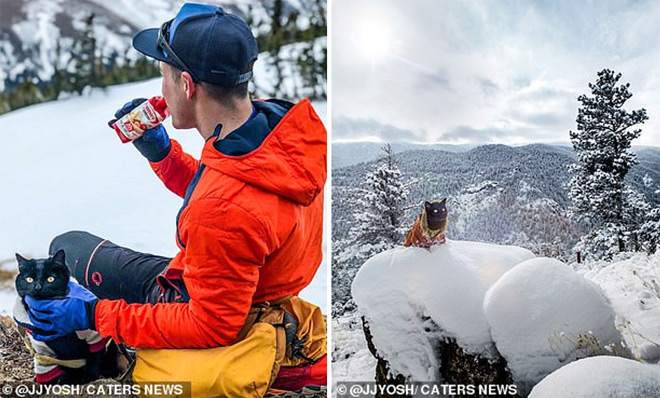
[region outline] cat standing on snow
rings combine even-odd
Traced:
[[[72,284],[76,282],[70,281],[70,272],[65,263],[64,251],[60,250],[48,259],[38,259],[28,260],[16,253],[19,269],[16,281],[16,289],[19,296],[14,307],[14,318],[18,325],[25,328],[34,357],[34,366],[37,383],[64,384],[86,382],[98,379],[101,375],[102,357],[106,350],[107,339],[103,339],[98,333],[92,330],[80,331],[46,341],[40,341],[33,339],[31,331],[36,329],[29,319],[27,312],[29,308],[25,300],[27,295],[36,300],[65,298]],[[54,334],[46,331],[39,331],[39,334],[46,336]]]
[[[446,205],[447,197],[440,200],[428,201],[424,203],[424,208],[404,240],[404,246],[407,247],[413,246],[418,247],[429,248],[433,245],[445,243],[445,233],[447,228],[448,216]]]

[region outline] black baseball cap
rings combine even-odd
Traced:
[[[150,57],[169,64],[181,70],[189,72],[196,82],[200,81],[223,86],[234,86],[247,82],[252,76],[252,66],[258,55],[258,49],[255,37],[245,21],[238,16],[225,12],[221,7],[191,3],[185,3],[173,20],[164,23],[161,27],[142,30],[133,37],[133,48]]]

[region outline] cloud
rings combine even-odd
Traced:
[[[496,143],[512,145],[518,145],[533,142],[564,143],[568,143],[568,130],[564,131],[557,131],[551,128],[545,129],[532,128],[524,126],[519,126],[508,123],[500,123],[502,127],[491,126],[482,128],[476,128],[465,125],[453,127],[449,130],[442,133],[438,136],[437,141],[442,143],[459,144],[489,144]],[[536,137],[535,142],[528,139],[532,136]]]
[[[464,125],[455,127],[444,133],[439,137],[439,141],[452,142],[456,143],[471,142],[490,143],[499,141],[498,139],[507,135],[506,131],[498,128],[485,128],[479,129]]]
[[[655,44],[660,33],[660,3],[654,1],[578,2],[569,0],[520,2],[515,0],[477,2],[422,0],[398,1],[336,0],[333,9],[333,53],[332,78],[333,112],[354,119],[370,119],[409,131],[427,131],[426,138],[431,141],[460,138],[455,134],[464,133],[462,140],[505,142],[524,140],[530,142],[568,140],[568,129],[574,129],[579,95],[588,92],[588,83],[595,81],[597,72],[606,67],[622,73],[622,82],[630,82],[633,97],[626,105],[627,109],[646,108],[650,117],[637,145],[660,143],[660,102],[656,101],[660,92],[660,73],[654,66],[660,64],[660,47]],[[392,40],[390,56],[377,59],[367,59],[356,52],[352,40],[354,26],[371,17],[384,18]]]
[[[500,89],[498,85],[488,78],[476,78],[478,84],[482,92],[485,97],[491,97],[497,94]]]
[[[415,132],[379,122],[372,119],[355,119],[339,116],[333,118],[332,131],[333,129],[333,140],[352,140],[369,139],[375,137],[379,137],[385,142],[399,142],[422,141],[427,140],[425,131]]]
[[[447,73],[442,71],[433,71],[426,73],[419,73],[417,76],[417,88],[421,88],[427,90],[431,88],[440,89],[447,91],[451,91],[451,85],[449,77]]]

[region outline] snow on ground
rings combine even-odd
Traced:
[[[547,375],[577,358],[589,355],[609,353],[604,347],[612,345],[625,352],[621,347],[622,338],[615,326],[615,315],[608,300],[599,286],[588,280],[560,261],[548,258],[536,258],[521,263],[501,277],[486,294],[484,305],[486,317],[491,329],[491,334],[498,350],[506,360],[520,390],[526,392]]]
[[[550,374],[534,387],[528,398],[553,398],[560,397],[583,398],[603,397],[630,398],[660,398],[660,367],[618,357],[601,356],[583,359],[571,363]]]
[[[175,218],[183,200],[168,191],[151,170],[146,160],[129,144],[121,144],[114,132],[105,124],[119,107],[132,98],[153,96],[160,93],[161,79],[154,80],[111,87],[104,91],[95,88],[86,96],[31,106],[0,116],[0,185],[2,192],[0,199],[0,257],[1,271],[15,269],[14,253],[35,257],[46,256],[50,241],[57,235],[70,230],[85,230],[136,250],[174,257],[177,251],[175,243]],[[325,259],[311,285],[301,293],[302,297],[320,306],[327,314],[327,267]],[[196,130],[176,131],[171,126],[171,118],[164,123],[171,137],[178,140],[190,154],[199,157],[203,141]],[[13,281],[6,281],[0,289],[0,313],[7,312],[12,301],[9,297]],[[314,104],[325,121],[325,103]],[[329,209],[329,189],[326,201]]]
[[[364,335],[361,319],[359,314],[353,313],[350,315],[332,318],[332,341],[333,345],[332,362],[332,376],[333,383],[345,381],[369,381],[374,379],[375,374],[376,360],[368,349]]]
[[[389,361],[393,372],[408,376],[412,380],[431,381],[436,379],[438,366],[433,343],[439,337],[430,321],[439,326],[445,336],[453,337],[469,351],[488,355],[492,348],[490,332],[483,310],[483,301],[486,291],[507,271],[519,263],[534,257],[530,251],[521,248],[473,242],[448,240],[446,244],[432,247],[430,251],[422,248],[397,248],[380,253],[368,260],[357,273],[352,288],[352,294],[361,314],[367,318],[375,345],[384,358]]]
[[[660,285],[660,252],[650,256],[643,254],[636,254],[629,258],[613,262],[594,265],[592,269],[582,271],[586,277],[599,284],[608,296],[617,315],[616,323],[632,352],[634,358],[651,363],[660,363]]]
[[[572,265],[577,273],[558,261],[546,258],[530,260],[516,266],[502,276],[506,269],[492,272],[486,283],[474,273],[481,268],[478,262],[467,267],[468,258],[476,254],[482,259],[496,259],[499,246],[491,245],[491,253],[485,253],[465,242],[449,241],[448,246],[435,248],[430,253],[417,249],[397,248],[376,256],[365,264],[356,277],[352,293],[359,307],[368,316],[376,345],[395,370],[416,380],[428,380],[435,362],[430,353],[432,336],[425,330],[421,317],[430,317],[441,326],[445,318],[456,336],[477,341],[483,330],[482,318],[466,313],[475,308],[477,288],[464,286],[471,278],[484,286],[493,285],[485,297],[485,317],[497,347],[518,374],[537,381],[559,367],[533,390],[533,397],[660,397],[658,390],[643,390],[642,386],[649,382],[644,373],[657,380],[658,365],[647,366],[615,356],[601,356],[614,353],[652,364],[660,364],[660,254],[624,254],[610,262]],[[333,319],[333,381],[374,381],[376,361],[367,349],[359,312]],[[438,263],[451,258],[449,266],[433,264],[434,255],[439,255]],[[624,338],[625,345],[604,346]],[[466,333],[459,325],[471,325],[475,327]],[[428,308],[435,303],[438,308],[433,316]],[[460,260],[466,264],[462,270],[453,263]],[[439,256],[443,249],[453,253],[449,256]],[[527,353],[536,351],[540,358],[531,358]],[[598,354],[594,359],[574,359]],[[535,384],[531,381],[526,384],[526,392]],[[459,251],[456,244],[468,244]],[[540,372],[546,364],[553,365]]]

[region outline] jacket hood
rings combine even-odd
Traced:
[[[322,191],[327,175],[327,135],[325,127],[308,100],[305,99],[288,109],[284,102],[254,102],[256,114],[242,126],[220,141],[211,138],[204,144],[201,162],[210,168],[249,184],[274,193],[305,206],[310,205]],[[257,148],[245,153],[235,148],[247,148],[246,141],[264,139]]]

